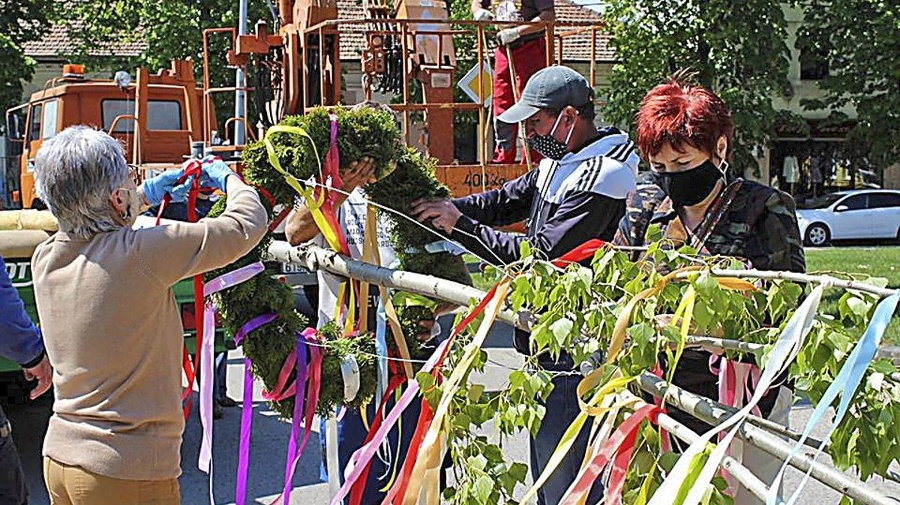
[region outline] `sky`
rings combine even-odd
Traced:
[[[591,9],[602,13],[602,0],[571,0],[573,3],[584,6]]]

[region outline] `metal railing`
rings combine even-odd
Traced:
[[[601,37],[604,33],[605,25],[595,22],[536,23],[498,22],[485,23],[472,20],[388,19],[342,19],[323,22],[304,30],[304,37],[316,34],[321,42],[327,34],[339,33],[343,39],[350,35],[364,38],[364,46],[371,35],[392,36],[395,44],[400,46],[402,79],[398,101],[388,105],[400,115],[403,135],[408,145],[414,145],[412,114],[449,109],[458,112],[477,113],[476,140],[476,164],[463,165],[456,163],[440,165],[450,171],[458,166],[481,171],[481,181],[490,180],[489,173],[495,170],[497,165],[489,164],[490,152],[491,112],[484,107],[487,97],[480,94],[485,87],[485,63],[492,48],[487,41],[495,29],[526,25],[544,27],[546,65],[564,62],[567,44],[589,45],[586,58],[591,67],[587,77],[592,87],[597,86],[597,64]],[[424,40],[436,41],[438,61],[426,65],[427,69],[440,71],[455,70],[466,71],[470,69],[457,69],[443,60],[446,37],[474,37],[477,74],[478,99],[473,102],[433,101],[422,103],[413,100],[410,91],[415,63],[411,57],[419,53],[419,41]],[[331,55],[320,49],[318,65],[321,70]],[[318,103],[308,104],[304,98],[304,112],[321,105],[333,107],[338,104]],[[422,24],[446,26],[439,29],[419,29]],[[326,86],[324,72],[320,72],[319,85],[322,90]],[[517,163],[519,174],[530,168]],[[363,89],[367,99],[371,98],[372,89]],[[308,55],[304,49],[303,60],[308,62]],[[365,62],[361,68],[365,76]]]

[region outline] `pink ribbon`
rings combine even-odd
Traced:
[[[671,452],[671,440],[668,433],[663,428],[659,428],[661,445],[663,452]],[[663,379],[663,369],[658,361],[655,366],[651,371],[656,377]],[[666,406],[660,397],[654,397],[654,405],[659,408],[661,412],[666,413]]]
[[[209,296],[214,293],[241,283],[246,281],[265,270],[264,263],[260,261],[232,271],[231,271],[213,279],[205,284],[204,289],[204,296]]]
[[[395,405],[370,442],[364,445],[352,455],[353,469],[336,495],[332,499],[329,505],[340,505],[343,499],[350,491],[353,485],[366,468],[393,427],[398,421],[401,415],[416,397],[419,391],[419,386],[417,381],[413,379],[409,381],[409,386]],[[427,373],[433,369],[438,360],[442,358],[452,339],[443,341],[423,366],[421,371]]]
[[[743,407],[748,399],[752,398],[753,394],[756,389],[760,376],[759,368],[755,364],[729,360],[724,355],[712,354],[709,360],[709,368],[711,373],[718,376],[718,402],[739,409]],[[726,470],[722,469],[721,474],[728,484],[728,490],[735,491],[737,485],[734,479]],[[742,454],[735,454],[734,448],[736,444],[732,444],[727,450],[727,454],[740,461]],[[761,417],[761,412],[758,406],[754,406],[751,412],[755,415]],[[721,365],[716,369],[715,363],[718,358]],[[726,433],[719,433],[720,441]]]
[[[756,388],[760,378],[759,368],[754,364],[730,360],[723,356],[712,354],[709,361],[710,372],[718,376],[718,402],[736,408],[742,408],[745,404],[747,399],[751,398]],[[752,411],[754,415],[761,417],[761,413],[757,405]],[[715,363],[718,358],[720,362],[720,367],[716,368]]]
[[[206,303],[204,311],[203,340],[200,352],[200,414],[203,433],[198,461],[198,468],[209,475],[209,491],[210,502],[214,504],[213,487],[212,457],[213,427],[212,417],[214,369],[213,357],[214,353],[215,307],[210,303]],[[257,262],[219,276],[204,286],[204,297],[241,283],[264,271],[263,262]]]
[[[309,350],[311,357],[308,368],[306,362],[306,342],[315,343],[317,336],[315,329],[308,328],[302,332],[298,333],[297,348],[297,380],[294,384],[301,384],[297,389],[287,456],[284,485],[282,493],[271,504],[289,503],[293,477],[299,460],[302,455],[311,433],[312,424],[319,396],[321,383],[321,367],[324,354],[317,346],[311,346]],[[304,403],[306,407],[304,432],[299,448],[297,446]],[[301,385],[306,383],[307,375],[309,380],[307,393],[308,397],[304,400],[304,389]]]
[[[263,398],[269,401],[280,401],[290,397],[296,394],[297,383],[295,380],[289,387],[285,387],[291,372],[295,367],[295,363],[297,356],[297,348],[294,348],[286,358],[281,370],[279,372],[278,379],[275,387],[271,392],[264,390],[262,393]]]
[[[569,487],[562,501],[562,505],[574,505],[579,502],[581,498],[589,492],[594,483],[609,463],[614,460],[625,467],[613,468],[613,480],[605,498],[611,503],[616,504],[620,503],[622,487],[627,469],[628,457],[617,458],[621,448],[625,449],[624,454],[629,457],[635,442],[638,429],[643,420],[648,419],[654,422],[660,410],[656,405],[645,405],[637,410],[620,425],[591,460],[587,467]]]

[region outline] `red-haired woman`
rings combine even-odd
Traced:
[[[805,261],[795,214],[795,203],[789,195],[758,183],[728,176],[728,169],[733,147],[734,127],[730,111],[720,98],[708,90],[676,77],[656,87],[644,97],[637,118],[637,143],[658,184],[640,187],[628,196],[626,213],[620,223],[614,242],[621,245],[642,246],[647,241],[648,229],[655,225],[659,227],[665,239],[692,246],[703,254],[739,257],[749,261],[755,269],[805,271]],[[680,387],[713,399],[718,398],[718,378],[710,370],[710,352],[686,350],[677,366],[673,382]],[[787,424],[792,395],[789,389],[775,387],[767,393],[760,405],[763,415],[779,423]],[[743,461],[763,482],[770,483],[779,469],[779,462],[747,445],[743,453]],[[671,408],[674,417],[696,431],[703,432],[709,429],[707,425]],[[737,505],[762,503],[741,487],[735,497]]]

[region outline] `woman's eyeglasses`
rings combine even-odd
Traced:
[[[139,186],[142,181],[140,170],[136,166],[130,165],[128,168],[129,174],[133,181],[135,186]]]

